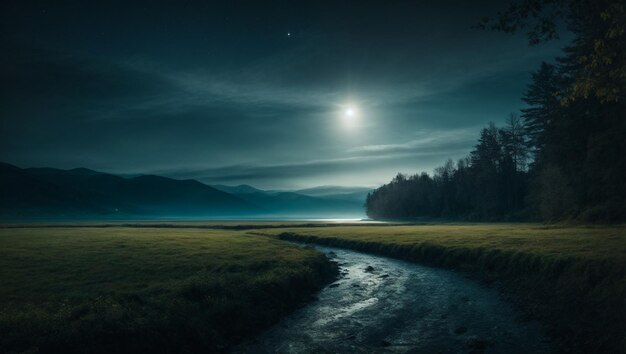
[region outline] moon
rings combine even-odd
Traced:
[[[359,122],[361,113],[358,107],[352,102],[341,105],[341,109],[338,113],[340,119],[342,124],[343,128],[349,131],[354,130],[359,126]]]
[[[356,106],[352,104],[345,106],[343,112],[343,116],[346,118],[354,118],[358,115],[358,111]]]

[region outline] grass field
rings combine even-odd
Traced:
[[[470,271],[492,281],[498,281],[527,314],[547,324],[564,351],[579,352],[626,352],[626,229],[623,225],[615,226],[550,226],[531,224],[482,224],[450,225],[361,226],[314,228],[298,227],[259,230],[264,234],[288,240],[310,242],[354,249],[439,266]]]
[[[564,350],[575,352],[626,352],[626,230],[624,226],[549,226],[533,224],[347,225],[328,223],[274,223],[194,222],[154,223],[146,222],[127,227],[109,223],[103,224],[26,228],[22,227],[0,228],[0,347],[7,352],[194,352],[221,351],[268,326],[299,305],[334,276],[336,268],[317,252],[292,246],[278,239],[313,242],[365,251],[427,264],[469,271],[491,281],[496,280],[529,316],[540,319],[549,326]]]
[[[0,348],[5,352],[199,352],[223,350],[240,339],[268,326],[296,307],[334,276],[334,267],[321,254],[309,249],[302,249],[274,239],[248,235],[235,231],[192,229],[110,228],[15,228],[0,230]]]
[[[626,264],[626,226],[550,226],[534,224],[443,224],[441,225],[363,226],[311,227],[283,228],[264,230],[263,233],[274,235],[285,233],[292,233],[304,236],[313,236],[363,242],[409,246],[428,244],[451,248],[498,250],[505,252],[520,252],[554,258],[609,259],[618,263]]]

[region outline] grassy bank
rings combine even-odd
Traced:
[[[94,352],[202,352],[223,351],[241,339],[267,327],[295,308],[334,276],[335,268],[324,256],[312,250],[303,249],[272,239],[247,235],[237,231],[190,229],[112,228],[30,228],[0,229],[0,348],[5,352],[44,352],[73,353]]]
[[[626,230],[623,226],[605,227],[552,227],[524,224],[480,224],[474,225],[392,226],[306,228],[293,228],[266,230],[261,232],[286,239],[343,247],[450,268],[478,272],[486,279],[499,281],[503,286],[531,317],[540,319],[547,324],[564,351],[591,353],[626,352]]]

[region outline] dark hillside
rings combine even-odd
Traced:
[[[48,168],[39,168],[23,169],[3,163],[0,167],[0,215],[4,218],[75,217],[106,216],[114,217],[145,216],[229,216],[246,215],[259,212],[259,208],[239,198],[193,180],[177,180],[151,175],[127,178],[85,169],[64,170]]]

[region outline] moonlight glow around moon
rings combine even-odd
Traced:
[[[358,121],[360,117],[360,112],[356,105],[352,103],[350,103],[342,106],[339,114],[340,118],[343,123],[344,129],[352,130],[356,128]]]
[[[358,115],[358,111],[357,107],[353,104],[348,104],[343,107],[343,111],[342,116],[346,119],[350,120],[355,119]]]

